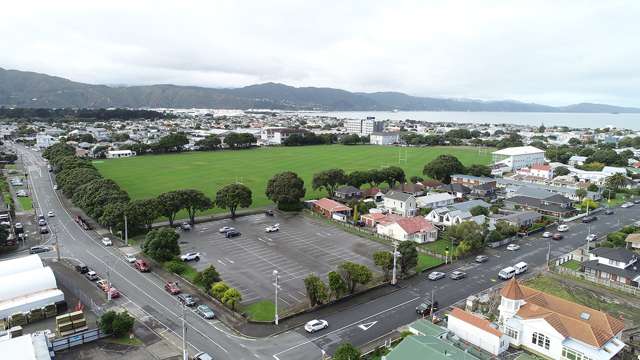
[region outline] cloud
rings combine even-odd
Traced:
[[[49,73],[82,82],[131,85],[160,83],[220,87],[234,87],[269,81],[281,82],[297,86],[331,86],[356,91],[401,91],[416,95],[533,101],[556,105],[587,101],[639,106],[640,78],[640,25],[640,3],[632,1],[609,2],[505,1],[329,1],[315,2],[285,1],[124,1],[90,2],[60,0],[55,2],[35,1],[10,2],[4,5],[3,13],[7,14],[0,23],[0,67]]]

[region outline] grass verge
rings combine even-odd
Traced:
[[[569,269],[576,271],[579,271],[581,268],[581,264],[579,261],[575,260],[570,260],[560,265],[562,266]]]
[[[436,258],[435,257],[419,253],[418,256],[418,263],[416,266],[416,272],[421,272],[439,265],[443,263],[443,260]]]
[[[28,211],[33,209],[33,205],[32,200],[30,197],[18,197],[18,200],[23,211]]]
[[[268,300],[262,300],[255,303],[249,305],[243,308],[242,311],[245,312],[250,320],[259,321],[270,321],[274,319],[275,311],[275,305],[272,301]]]
[[[433,242],[417,245],[420,247],[442,255],[445,255],[446,250],[449,249],[449,254],[450,254],[455,250],[456,246],[455,244],[452,249],[451,246],[451,242],[444,239],[440,239]]]

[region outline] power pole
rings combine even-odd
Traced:
[[[186,336],[187,332],[185,320],[186,314],[185,308],[185,304],[181,304],[182,308],[182,340],[183,356],[183,360],[188,360],[188,350],[186,346]]]
[[[128,227],[127,216],[128,215],[124,214],[124,232],[125,242],[125,246],[128,246]]]
[[[396,271],[397,264],[398,250],[397,252],[398,242],[396,241],[393,242],[394,247],[393,254],[393,264],[392,277],[391,284],[396,286],[397,282],[397,269]]]
[[[53,224],[50,224],[49,226],[51,230],[52,235],[55,241],[56,250],[57,256],[57,260],[59,263],[61,259],[59,243],[59,239],[57,237],[57,233],[56,235],[55,229]]]
[[[275,284],[274,282],[275,288],[275,307],[274,322],[276,326],[279,324],[278,305],[278,278],[279,278],[277,270],[273,270],[273,274],[275,278]]]
[[[550,257],[551,243],[549,240],[548,245],[548,249],[546,257],[547,271],[551,270],[550,269]]]

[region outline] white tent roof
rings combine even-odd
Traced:
[[[35,254],[26,256],[7,260],[4,261],[0,261],[0,277],[31,270],[43,268],[43,264],[39,256]]]
[[[1,302],[51,289],[57,289],[56,280],[52,270],[48,266],[43,268],[31,270],[0,277],[0,302]]]

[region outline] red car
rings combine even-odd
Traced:
[[[134,267],[140,271],[141,272],[148,272],[150,271],[150,267],[149,266],[145,261],[141,259],[137,259],[134,263]]]
[[[554,235],[553,233],[552,239],[555,240],[561,240],[563,239],[563,235],[559,233],[555,233]]]
[[[116,288],[112,287],[110,289],[110,295],[111,299],[119,298],[120,297],[120,293]]]
[[[179,287],[178,286],[177,282],[166,282],[164,286],[165,290],[171,294],[171,295],[175,295],[180,293],[181,291]]]

